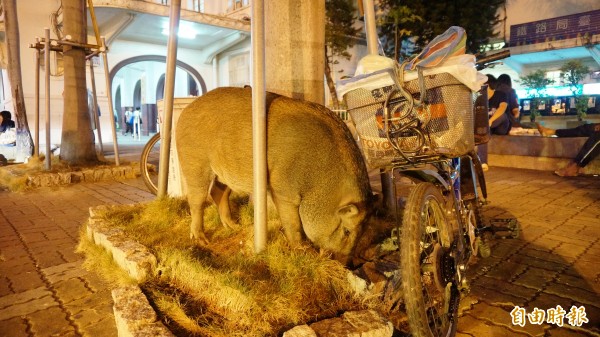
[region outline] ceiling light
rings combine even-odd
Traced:
[[[183,21],[179,23],[178,33],[178,37],[186,39],[194,39],[198,33],[198,32],[191,23]],[[163,25],[162,34],[165,35],[169,36],[169,22],[165,21],[163,21],[162,27]]]
[[[186,39],[193,39],[196,37],[197,33],[196,31],[190,28],[184,28],[183,30],[181,26],[178,32],[178,37]],[[164,35],[169,35],[169,28],[163,28],[162,33]]]

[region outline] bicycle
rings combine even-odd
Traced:
[[[465,275],[470,258],[476,255],[489,256],[491,252],[488,243],[490,227],[484,224],[480,211],[487,195],[483,171],[477,155],[474,151],[475,144],[474,123],[477,110],[483,111],[487,128],[487,95],[476,102],[470,89],[449,74],[443,73],[427,76],[420,69],[415,80],[404,81],[404,67],[398,67],[393,70],[387,69],[366,75],[365,81],[372,75],[380,85],[382,75],[391,77],[391,85],[375,88],[361,85],[362,78],[352,79],[357,84],[353,90],[345,92],[344,98],[357,131],[364,158],[369,167],[391,172],[393,199],[397,206],[401,181],[411,180],[404,210],[394,210],[395,228],[390,232],[391,252],[397,257],[386,260],[397,264],[394,272],[390,273],[382,300],[390,310],[405,310],[412,335],[419,337],[446,337],[456,335],[458,309],[461,294],[470,290]]]
[[[156,195],[158,190],[159,164],[160,154],[160,149],[161,137],[159,132],[149,139],[143,149],[140,160],[140,169],[143,180],[150,192]]]

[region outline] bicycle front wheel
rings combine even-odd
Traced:
[[[457,310],[460,295],[456,283],[456,268],[452,252],[452,232],[445,214],[444,199],[438,187],[430,183],[419,183],[411,191],[407,200],[403,218],[400,250],[402,282],[406,310],[411,331],[414,337],[444,337],[455,336],[457,325]]]
[[[158,190],[159,165],[160,153],[160,132],[151,137],[142,152],[140,162],[140,168],[142,177],[145,184],[151,192],[156,195]]]

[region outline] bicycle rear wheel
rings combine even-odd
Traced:
[[[156,195],[158,188],[158,180],[160,152],[160,133],[157,133],[151,138],[145,146],[142,152],[140,162],[140,168],[142,177],[145,184],[151,192]]]
[[[452,336],[456,333],[458,304],[460,295],[456,283],[456,268],[452,252],[453,247],[451,238],[452,234],[450,226],[445,216],[444,199],[438,187],[430,183],[419,183],[411,191],[407,200],[403,218],[400,250],[402,282],[406,310],[412,334],[416,337],[445,337]]]

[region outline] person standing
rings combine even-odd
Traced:
[[[489,118],[490,134],[505,135],[509,134],[511,124],[508,115],[508,97],[503,91],[497,90],[497,79],[492,75],[488,75],[487,87],[488,95]],[[484,171],[488,171],[488,144],[477,145],[477,151]]]
[[[136,138],[136,136],[139,141],[141,137],[141,135],[142,115],[139,107],[136,107],[136,110],[133,112],[132,121],[133,132],[132,137],[135,138]]]
[[[132,125],[132,116],[133,114],[129,107],[127,108],[124,115],[125,129],[124,135],[127,135],[125,134],[129,133],[133,134]]]

